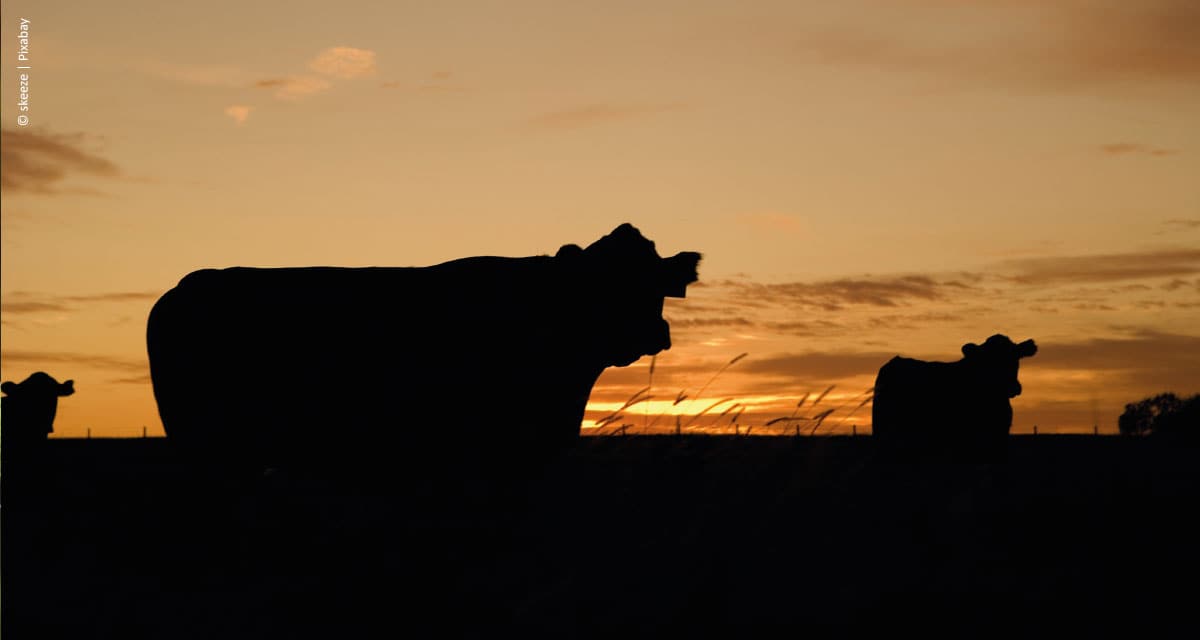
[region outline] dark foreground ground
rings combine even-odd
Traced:
[[[938,631],[957,636],[1200,637],[1200,509],[1200,472],[1195,449],[1142,439],[1037,436],[1013,438],[1006,464],[898,463],[880,458],[869,438],[616,437],[587,440],[513,490],[495,482],[460,500],[438,500],[374,482],[339,482],[316,473],[273,473],[234,483],[195,474],[162,440],[52,441],[38,469],[3,468],[3,638],[578,637],[788,637]]]

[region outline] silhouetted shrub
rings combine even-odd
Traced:
[[[1119,430],[1122,435],[1156,435],[1195,438],[1200,437],[1200,394],[1182,399],[1172,393],[1162,393],[1135,403],[1127,404],[1118,422]]]

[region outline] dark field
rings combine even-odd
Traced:
[[[3,638],[526,637],[772,637],[933,630],[959,635],[1199,637],[1200,475],[1195,448],[1145,439],[1072,436],[1013,437],[1006,464],[900,463],[878,457],[869,438],[700,437],[593,437],[514,487],[484,477],[438,497],[377,482],[278,472],[239,482],[196,473],[162,440],[51,441],[41,465],[3,468]]]

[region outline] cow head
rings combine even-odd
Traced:
[[[43,372],[36,372],[20,383],[7,381],[0,384],[0,389],[4,394],[5,429],[11,429],[18,439],[26,437],[42,437],[53,431],[53,423],[57,409],[57,398],[74,394],[73,380],[69,380],[59,384],[54,378]]]
[[[697,267],[702,255],[695,252],[681,252],[670,258],[660,258],[653,242],[647,239],[631,224],[625,223],[584,249],[568,244],[559,250],[556,258],[571,265],[573,273],[581,273],[587,307],[583,312],[589,319],[584,323],[596,350],[591,354],[605,366],[626,366],[644,355],[652,355],[670,348],[669,324],[662,317],[664,297],[685,298],[687,285],[698,280]]]
[[[1018,380],[1019,359],[1035,355],[1038,348],[1032,339],[1016,344],[1006,336],[997,334],[990,337],[981,345],[969,343],[961,347],[964,357],[977,379],[989,393],[1003,393],[1004,397],[1011,398],[1021,394],[1022,388]]]
[[[0,384],[0,391],[11,397],[36,398],[55,398],[74,394],[73,380],[68,380],[59,384],[53,377],[43,372],[36,372],[19,384],[9,381]]]

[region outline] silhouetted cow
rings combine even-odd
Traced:
[[[7,380],[0,385],[0,389],[5,395],[0,402],[0,418],[2,422],[3,443],[0,448],[8,449],[42,441],[53,431],[53,423],[56,415],[58,398],[74,394],[73,379],[60,383],[45,372],[35,372],[19,384]]]
[[[896,356],[881,368],[876,380],[873,410],[873,434],[879,440],[890,443],[911,444],[959,453],[979,454],[991,457],[1001,453],[1012,422],[1011,398],[1022,392],[1018,377],[1019,359],[1035,355],[1037,348],[1032,339],[1015,345],[1007,336],[998,334],[990,337],[981,346],[970,342],[962,347],[963,359],[955,362],[928,362]]]
[[[576,438],[592,386],[606,366],[624,366],[670,347],[669,327],[662,317],[664,297],[685,297],[687,284],[695,282],[700,254],[687,251],[665,259],[632,225],[624,224],[586,248],[566,244],[554,256],[465,258],[423,268],[233,268],[192,272],[158,300],[148,319],[147,340],[154,393],[167,435],[176,442],[217,455],[239,452],[277,462],[295,458],[405,450],[419,456],[421,443],[467,448],[553,447]]]

